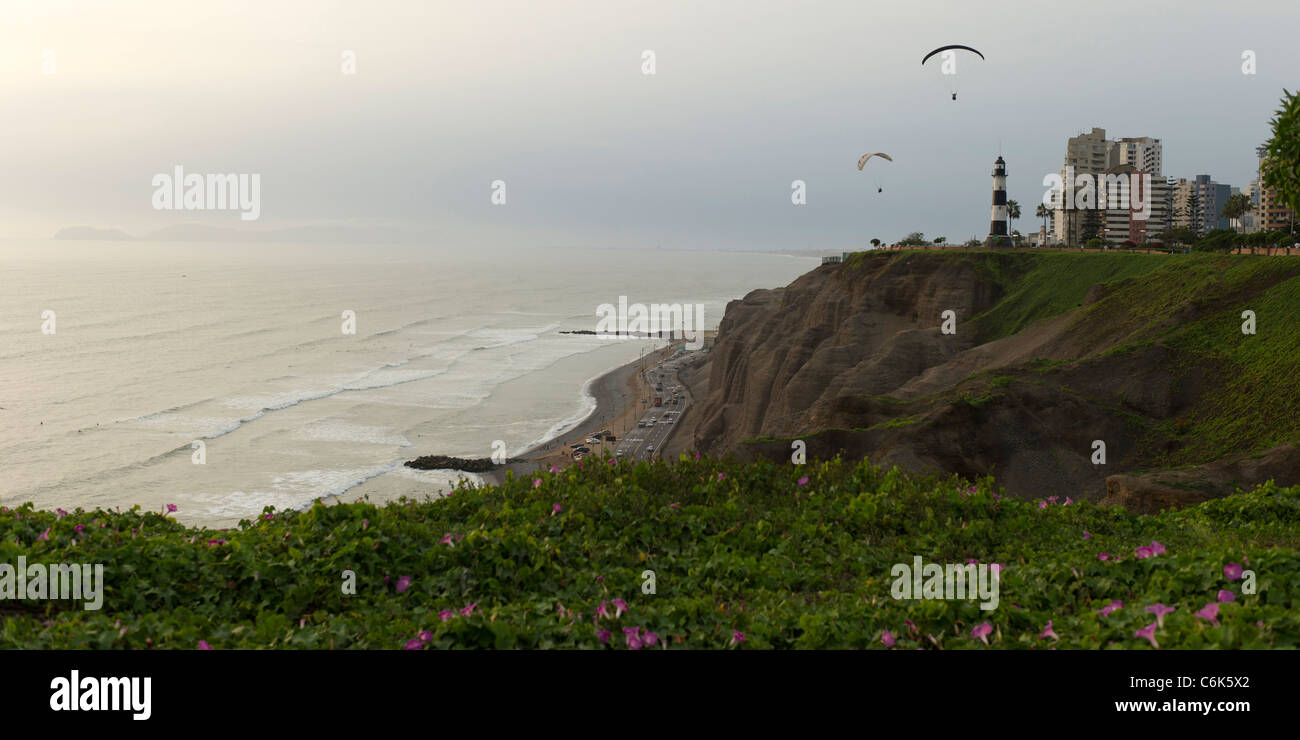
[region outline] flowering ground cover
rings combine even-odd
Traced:
[[[87,612],[77,600],[0,600],[0,646],[11,648],[212,649],[251,648],[429,648],[752,649],[756,648],[1019,649],[1295,648],[1300,640],[1300,488],[1264,487],[1181,511],[1145,516],[1070,500],[1019,501],[1001,497],[995,482],[921,477],[840,460],[797,466],[706,459],[651,464],[590,460],[564,471],[510,479],[502,487],[458,489],[447,499],[376,506],[363,502],[273,513],[224,531],[187,528],[166,512],[36,511],[29,506],[0,510],[0,563],[104,563],[104,608]],[[1001,564],[999,607],[983,612],[977,600],[897,600],[891,597],[891,568],[918,555],[928,562]],[[355,593],[348,593],[346,571],[355,574]]]

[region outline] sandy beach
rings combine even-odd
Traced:
[[[520,455],[518,460],[481,475],[486,485],[496,485],[503,481],[508,470],[520,475],[539,469],[548,469],[553,465],[561,469],[573,463],[570,444],[582,442],[594,433],[608,429],[619,439],[633,427],[638,417],[639,400],[649,398],[649,390],[640,370],[653,366],[671,353],[670,345],[646,355],[640,359],[614,369],[593,381],[588,389],[596,402],[595,408],[585,419],[570,431],[530,448]]]

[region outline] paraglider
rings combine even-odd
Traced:
[[[888,161],[893,162],[892,157],[885,153],[881,152],[874,152],[872,153],[864,154],[859,160],[857,164],[857,170],[862,171],[868,159],[874,156],[880,157]]]
[[[893,161],[891,156],[882,152],[875,152],[871,153],[865,154],[859,159],[857,166],[858,170],[862,171],[868,160],[872,157],[879,157],[887,161],[891,162]],[[878,185],[877,193],[883,192],[883,189]]]
[[[979,50],[969,46],[957,44],[952,44],[939,47],[927,53],[920,62],[923,67],[931,57],[944,52],[954,52],[958,50],[969,51],[979,56],[982,60],[986,59]],[[943,63],[940,68],[940,73],[946,78],[951,78],[956,76],[955,55],[945,55]],[[957,99],[957,93],[955,89],[950,89],[953,102]]]

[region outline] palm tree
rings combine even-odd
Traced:
[[[1250,210],[1251,206],[1249,197],[1242,193],[1230,195],[1221,211],[1220,215],[1225,218],[1229,219],[1234,230],[1239,229],[1239,218]]]
[[[1011,222],[1021,217],[1021,210],[1017,201],[1013,200],[1008,200],[1006,205],[1008,217]]]
[[[1043,220],[1043,230],[1046,234],[1047,226],[1047,220],[1050,216],[1051,212],[1044,204],[1040,203],[1036,209],[1035,217],[1037,217]]]

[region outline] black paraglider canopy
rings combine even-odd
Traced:
[[[926,54],[923,58],[921,64],[924,65],[927,60],[936,54],[948,50],[953,50],[958,49],[970,51],[978,55],[981,59],[985,59],[984,55],[976,49],[972,47],[964,45],[957,45],[955,44],[942,46],[935,49]]]

